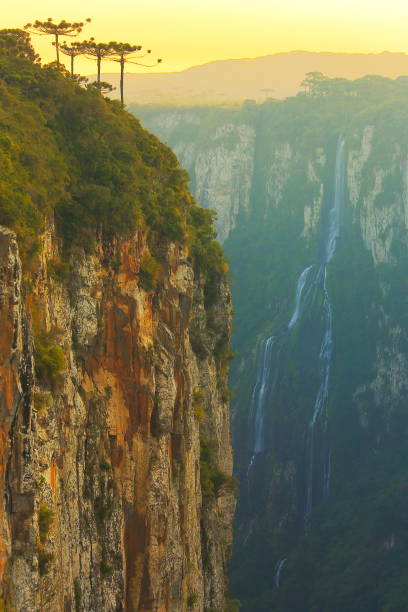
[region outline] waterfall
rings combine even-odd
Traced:
[[[289,332],[296,324],[300,316],[301,312],[303,291],[310,272],[313,268],[313,266],[309,266],[304,269],[300,276],[298,280],[297,285],[295,300],[295,305],[293,314],[288,325]]]
[[[337,241],[340,235],[340,222],[341,210],[345,195],[345,142],[343,138],[339,138],[338,142],[336,155],[335,174],[334,204],[329,213],[329,229],[326,243],[325,256],[325,262],[326,264],[330,262],[335,252]]]
[[[327,457],[327,460],[325,464],[324,479],[324,501],[327,501],[329,497],[330,492],[331,476],[331,450],[329,449]]]
[[[251,471],[257,455],[265,451],[264,422],[266,408],[265,401],[269,394],[271,382],[271,352],[276,339],[276,336],[271,336],[262,342],[260,354],[260,359],[256,382],[254,386],[251,401],[251,407],[249,417],[249,425],[252,426],[252,453],[246,474],[248,502],[248,509],[251,510],[250,477]],[[247,541],[252,531],[252,527],[246,536],[245,541]]]
[[[345,141],[339,137],[337,148],[335,170],[334,200],[333,205],[329,212],[329,219],[327,237],[325,245],[323,260],[320,265],[319,274],[323,279],[323,289],[324,299],[323,303],[324,331],[318,362],[320,384],[313,409],[312,417],[309,426],[307,446],[308,450],[306,462],[307,486],[305,518],[308,522],[313,505],[313,488],[315,428],[318,420],[326,406],[329,392],[329,384],[333,345],[332,322],[332,308],[327,288],[327,265],[331,260],[335,252],[338,239],[340,235],[341,208],[344,201],[344,193],[345,183],[344,179],[345,169]],[[326,473],[324,485],[324,493],[326,499],[329,495],[331,464],[331,454],[329,450],[328,467],[325,469]]]
[[[306,434],[304,520],[307,524],[315,501],[316,427],[326,409],[329,392],[330,373],[333,348],[332,307],[327,287],[327,267],[335,253],[338,239],[340,235],[342,207],[345,199],[345,143],[343,138],[339,138],[337,145],[334,176],[333,201],[327,215],[326,223],[322,223],[321,250],[320,255],[316,262],[304,268],[297,281],[293,307],[289,322],[280,333],[266,338],[260,346],[257,368],[257,378],[252,392],[248,423],[251,437],[251,452],[246,473],[247,482],[248,507],[252,513],[251,494],[251,472],[255,467],[257,460],[268,448],[270,437],[268,416],[273,409],[275,393],[279,387],[279,383],[288,366],[284,361],[290,341],[299,326],[307,326],[306,313],[319,321],[315,331],[316,351],[310,355],[310,363],[316,363],[317,389],[314,401],[312,399],[309,421]],[[332,461],[330,449],[326,447],[323,465],[319,464],[319,496],[326,501],[329,495]],[[278,582],[284,559],[276,572]]]
[[[267,389],[270,383],[270,370],[271,352],[276,338],[272,336],[263,341],[261,352],[261,363],[258,372],[258,377],[252,395],[251,418],[254,424],[253,447],[253,456],[262,452],[265,445],[264,434],[265,401]]]
[[[280,578],[283,567],[287,560],[287,558],[284,558],[278,562],[275,575],[275,584],[276,588],[279,588],[280,584]]]
[[[329,388],[329,382],[333,342],[332,335],[332,309],[326,286],[327,276],[326,266],[324,264],[323,275],[323,286],[324,296],[323,309],[325,325],[325,330],[319,356],[319,374],[321,382],[316,398],[311,419],[309,426],[307,448],[308,446],[306,471],[307,469],[307,493],[305,519],[309,518],[312,509],[313,501],[313,478],[314,448],[315,426],[325,407],[328,398]]]
[[[295,326],[301,315],[308,293],[305,289],[309,277],[309,273],[314,269],[312,265],[305,268],[302,272],[297,282],[293,312],[286,330],[279,336],[273,336],[269,337],[261,343],[260,354],[258,365],[256,382],[254,386],[251,401],[251,408],[249,414],[249,425],[252,430],[252,454],[247,471],[248,491],[249,489],[249,476],[257,455],[263,452],[266,447],[265,432],[264,428],[267,405],[270,401],[278,378],[278,354],[275,355],[275,363],[273,363],[272,356],[273,350],[278,341],[282,342],[282,338],[289,334]]]

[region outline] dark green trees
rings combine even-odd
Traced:
[[[37,62],[26,32],[19,31],[15,36],[0,30],[0,116],[2,120],[0,139],[0,223],[16,231],[25,267],[35,261],[39,236],[43,231],[46,218],[54,218],[66,252],[77,247],[91,251],[98,235],[129,236],[137,229],[146,231],[151,241],[151,252],[155,257],[154,246],[170,240],[186,244],[194,260],[209,278],[223,271],[225,265],[221,251],[214,260],[213,254],[219,245],[214,242],[210,215],[195,204],[187,190],[188,176],[179,168],[176,156],[153,136],[141,128],[139,122],[121,108],[118,102],[105,99],[93,87],[85,88],[53,66],[42,66]],[[158,272],[150,264],[148,272],[153,285]],[[53,273],[59,276],[62,270],[54,267]],[[20,49],[21,56],[12,49]]]
[[[38,61],[39,57],[35,52],[32,46],[29,33],[19,29],[4,29],[0,31],[0,54],[5,55],[11,55],[15,57],[25,58],[33,62]]]

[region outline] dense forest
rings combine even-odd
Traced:
[[[80,77],[74,78],[60,66],[53,64],[42,66],[30,42],[30,36],[22,30],[2,30],[0,34],[1,135],[0,198],[0,222],[16,231],[27,266],[38,248],[38,237],[48,216],[55,217],[65,248],[69,250],[76,246],[92,249],[97,233],[127,235],[136,229],[147,230],[153,245],[163,239],[174,240],[190,245],[192,254],[205,270],[223,269],[223,258],[218,243],[213,240],[212,214],[195,205],[187,189],[187,177],[170,150],[142,128],[135,118],[123,110],[121,105],[102,96],[97,86],[84,86]]]

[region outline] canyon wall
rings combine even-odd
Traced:
[[[169,243],[162,286],[155,292],[144,289],[139,283],[141,261],[148,248],[143,233],[116,244],[99,242],[95,255],[77,254],[68,283],[52,278],[48,264],[59,258],[59,242],[51,225],[42,237],[41,259],[32,275],[30,288],[22,285],[18,248],[13,232],[1,227],[1,341],[2,487],[5,503],[2,507],[2,579],[4,598],[15,610],[152,610],[223,609],[225,588],[223,571],[230,546],[233,499],[229,489],[203,494],[200,482],[200,435],[212,449],[218,469],[226,475],[231,473],[228,406],[222,386],[226,384],[213,351],[217,344],[230,342],[230,293],[226,281],[219,281],[212,306],[204,308],[203,287],[189,262],[186,249]],[[113,255],[119,263],[113,272]],[[200,347],[199,358],[191,345]],[[211,331],[206,325],[211,316]]]
[[[316,610],[320,612],[404,610],[407,594],[402,577],[407,574],[406,535],[406,494],[407,426],[406,401],[408,354],[407,292],[408,232],[406,96],[394,84],[374,76],[358,82],[342,84],[337,91],[256,105],[248,103],[241,109],[197,109],[145,108],[140,114],[145,125],[170,143],[190,173],[192,189],[199,201],[214,208],[228,206],[219,216],[219,233],[231,264],[235,318],[234,347],[238,354],[232,369],[235,471],[240,483],[231,574],[233,591],[243,602],[244,610],[301,612]],[[245,169],[237,163],[235,184],[227,186],[213,177],[231,176],[230,167],[243,133],[252,133],[241,159],[249,159]],[[344,162],[339,161],[337,150],[340,137],[344,142]],[[247,185],[248,199],[239,199],[239,185]],[[327,257],[329,234],[333,234],[335,250]],[[222,161],[226,149],[230,151],[228,164]],[[201,194],[215,194],[208,201]],[[337,214],[338,230],[332,225]]]

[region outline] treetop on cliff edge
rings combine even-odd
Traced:
[[[78,246],[91,251],[97,236],[127,236],[138,230],[146,232],[153,250],[169,240],[189,245],[191,255],[206,275],[225,273],[225,266],[221,250],[214,239],[211,214],[196,205],[188,190],[188,177],[171,150],[142,128],[137,120],[123,109],[118,102],[103,98],[96,87],[84,88],[59,67],[40,66],[24,31],[0,31],[0,114],[4,128],[0,137],[0,223],[15,229],[26,264],[37,256],[38,240],[47,218],[55,219],[66,250]],[[21,53],[9,52],[17,46]]]

